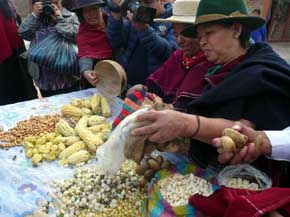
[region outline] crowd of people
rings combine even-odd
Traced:
[[[44,14],[44,5],[42,1],[33,1],[33,12],[20,23],[17,14],[11,0],[1,1],[0,19],[1,49],[5,48],[0,55],[0,103],[5,104],[35,98],[34,85],[38,86],[44,97],[72,91],[82,88],[96,86],[98,79],[93,69],[98,60],[113,59],[120,63],[126,71],[128,79],[128,94],[140,90],[158,94],[165,102],[174,104],[175,110],[150,111],[138,117],[139,121],[149,120],[152,124],[132,131],[134,135],[151,134],[150,141],[163,143],[181,136],[192,137],[192,143],[188,158],[202,167],[210,166],[218,170],[225,164],[254,163],[256,167],[268,173],[276,186],[289,186],[290,160],[290,147],[289,129],[283,130],[290,125],[290,66],[265,42],[265,20],[260,16],[261,10],[255,10],[250,16],[245,0],[231,0],[230,4],[225,0],[178,0],[173,3],[162,0],[140,0],[138,7],[153,8],[155,12],[154,18],[148,22],[139,17],[138,10],[127,10],[125,16],[122,10],[125,1],[112,0],[110,8],[103,0],[77,0],[70,4],[66,1],[64,8],[59,0],[52,0],[52,13],[48,16]],[[23,39],[31,41],[30,47],[34,47],[52,33],[64,38],[78,47],[79,79],[73,74],[64,74],[28,61],[28,67],[20,70],[19,56],[24,50]],[[220,145],[220,138],[223,128],[233,127],[248,136],[249,144],[237,152],[218,154],[217,149]],[[264,150],[257,155],[252,140],[256,135],[264,135]],[[21,81],[22,76],[26,78],[25,82]]]

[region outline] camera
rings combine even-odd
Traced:
[[[107,5],[109,9],[113,12],[117,13],[121,13],[124,18],[127,14],[127,12],[128,10],[133,13],[133,19],[138,22],[150,24],[152,22],[156,15],[156,11],[157,12],[155,8],[147,7],[142,5],[136,0],[125,0],[123,4],[120,6],[115,3],[111,0],[107,0]]]
[[[43,10],[42,14],[47,17],[48,17],[54,14],[54,8],[53,8],[51,0],[43,0]]]

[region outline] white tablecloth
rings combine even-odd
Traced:
[[[17,147],[7,150],[0,150],[0,217],[21,217],[32,213],[37,207],[37,202],[40,200],[50,200],[48,193],[51,189],[49,183],[53,180],[62,180],[71,176],[73,172],[73,168],[65,168],[57,164],[57,162],[45,162],[36,167],[32,167],[31,161],[26,158],[22,147]],[[14,126],[19,121],[27,119],[32,115],[45,115],[59,112],[61,106],[69,102],[74,98],[82,98],[92,96],[96,91],[96,89],[90,89],[81,91],[50,97],[43,100],[35,100],[18,103],[4,106],[0,106],[0,126],[4,127],[6,130]],[[110,101],[112,109],[112,118],[107,120],[112,121],[119,113],[122,107],[123,101],[117,98]]]

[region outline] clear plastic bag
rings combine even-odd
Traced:
[[[122,164],[125,160],[125,153],[126,155],[125,147],[132,147],[139,143],[140,139],[144,141],[144,136],[132,136],[131,131],[136,128],[144,126],[149,123],[143,122],[137,122],[136,119],[137,116],[149,110],[148,108],[144,108],[136,111],[130,115],[125,118],[114,130],[111,134],[108,140],[98,148],[96,153],[97,163],[102,169],[106,173],[114,174],[119,170]]]
[[[219,173],[217,178],[218,180],[219,185],[223,185],[229,187],[229,183],[231,179],[236,179],[240,178],[240,179],[249,181],[251,183],[255,183],[259,186],[259,190],[261,190],[269,188],[272,186],[272,182],[270,178],[264,173],[258,170],[252,166],[247,164],[240,164],[242,165],[238,165],[228,166],[226,167]]]

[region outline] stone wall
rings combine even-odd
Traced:
[[[28,16],[26,15],[28,14],[30,10],[29,9],[29,2],[32,0],[14,0],[14,1],[16,5],[17,11],[20,15],[22,17]]]

